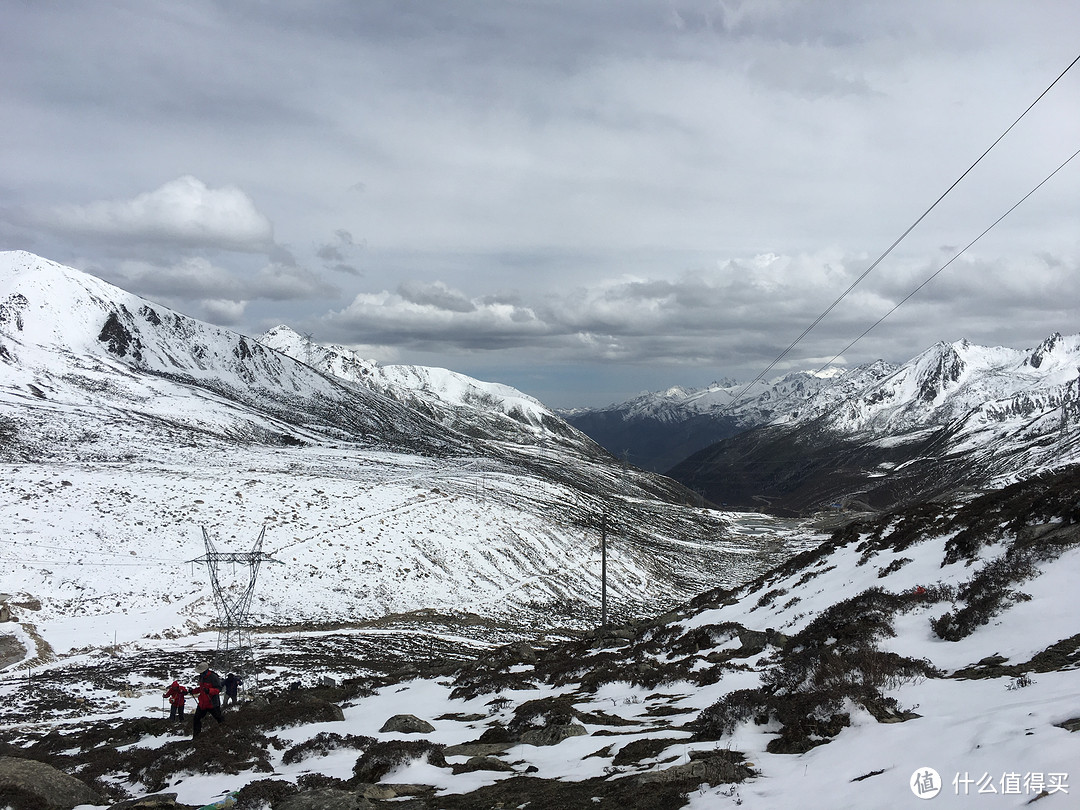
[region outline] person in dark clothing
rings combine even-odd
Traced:
[[[197,705],[193,720],[193,739],[201,732],[202,718],[209,714],[220,724],[224,723],[220,705],[220,677],[210,669],[209,664],[200,665],[199,685],[194,689],[188,689],[188,693],[196,697]]]
[[[174,679],[163,695],[168,698],[170,703],[170,720],[183,719],[184,713],[186,688],[179,684],[178,680]]]
[[[224,681],[224,689],[226,697],[222,705],[226,706],[237,703],[238,689],[242,683],[242,679],[236,674],[229,672]]]

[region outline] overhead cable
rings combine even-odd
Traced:
[[[888,256],[987,155],[1030,111],[1080,60],[1079,54],[1050,84],[930,206],[856,279],[761,372],[738,392],[731,404],[736,404],[752,386],[763,379],[777,365],[845,298]]]
[[[819,372],[825,369],[860,341],[864,337],[915,295],[988,233],[1069,163],[1080,154],[1080,150],[1077,150],[1059,166],[977,236],[961,249],[954,254],[948,261],[928,277],[905,297],[883,315],[861,334],[817,370]]]

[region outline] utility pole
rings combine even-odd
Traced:
[[[601,627],[606,627],[608,623],[607,584],[607,543],[606,539],[607,527],[607,514],[605,512],[601,514],[601,581]]]

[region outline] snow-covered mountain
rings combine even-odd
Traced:
[[[965,341],[937,344],[899,368],[853,383],[842,374],[833,385],[820,388],[766,423],[700,451],[672,469],[670,475],[722,503],[748,505],[753,501],[802,511],[854,499],[880,507],[939,494],[961,487],[991,487],[1078,462],[1080,453],[1080,335],[1064,336],[1055,333],[1033,349],[976,346]]]
[[[785,509],[812,510],[855,497],[884,505],[954,487],[1006,482],[1039,469],[1053,469],[1077,460],[1080,423],[1080,335],[1065,336],[1055,333],[1033,349],[977,346],[966,341],[937,344],[900,367],[879,361],[847,370],[829,369],[820,373],[796,372],[749,388],[727,380],[699,390],[677,387],[604,408],[562,412],[566,419],[613,452],[643,467],[666,473],[717,503],[752,509],[769,504]]]
[[[716,442],[761,424],[804,418],[808,400],[820,394],[820,403],[851,396],[894,371],[895,367],[880,361],[848,370],[831,368],[818,372],[793,372],[769,381],[758,381],[749,386],[729,379],[716,382],[702,389],[676,386],[661,392],[646,392],[627,402],[594,409],[572,409],[559,412],[565,419],[615,454],[644,469],[664,473],[694,453]]]
[[[241,335],[193,319],[123,291],[92,276],[24,252],[0,253],[0,365],[5,404],[11,418],[5,456],[18,458],[47,451],[30,425],[62,422],[91,407],[107,422],[121,417],[155,421],[164,435],[197,434],[263,442],[302,443],[312,436],[336,435],[355,441],[431,453],[461,448],[468,443],[398,402],[362,386],[348,386]],[[107,457],[111,439],[99,431],[69,432],[62,450],[75,453],[81,445],[104,439],[97,451]]]
[[[595,454],[593,442],[535,399],[507,385],[481,381],[447,369],[410,365],[382,365],[374,361],[357,357],[354,351],[342,346],[316,344],[285,325],[279,325],[259,338],[260,343],[297,359],[325,373],[361,384],[390,397],[456,431],[473,436],[499,437],[519,443],[557,442]]]
[[[80,646],[118,609],[135,617],[132,632],[187,634],[216,621],[205,573],[183,563],[203,555],[203,526],[223,550],[245,552],[266,525],[265,548],[284,564],[263,566],[253,606],[261,622],[280,624],[360,621],[422,609],[516,618],[524,624],[582,624],[599,610],[599,519],[607,515],[611,610],[616,616],[657,609],[717,582],[740,579],[787,552],[736,534],[728,517],[684,506],[694,495],[668,479],[627,468],[523,394],[446,372],[388,369],[386,379],[428,379],[428,388],[386,383],[386,390],[328,373],[244,336],[203,323],[31,254],[0,253],[0,518],[10,562],[0,574],[0,593],[39,608],[32,613],[44,656]]]
[[[832,429],[854,433],[868,432],[879,435],[894,435],[931,426],[950,424],[965,432],[977,432],[988,426],[1003,425],[1005,435],[1024,428],[1028,421],[1058,421],[1051,430],[1076,421],[1080,408],[1080,334],[1064,337],[1056,332],[1032,350],[977,346],[965,341],[936,344],[892,373],[843,398],[834,397],[826,404],[811,398],[805,415],[810,418],[829,414],[827,421]]]

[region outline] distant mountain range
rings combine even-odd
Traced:
[[[996,486],[1041,470],[1055,469],[1080,460],[1080,335],[1065,336],[1055,333],[1032,350],[977,346],[967,342],[940,343],[899,367],[879,361],[844,372],[832,369],[823,374],[797,372],[754,387],[736,401],[741,386],[727,381],[699,390],[675,388],[602,409],[564,412],[565,418],[617,454],[624,452],[641,467],[663,471],[716,503],[731,507],[803,512],[856,502],[875,507],[890,506],[964,487]]]
[[[617,456],[643,469],[664,473],[697,451],[758,425],[799,415],[808,398],[823,390],[834,388],[837,394],[853,391],[859,386],[890,373],[895,368],[881,361],[846,373],[840,369],[830,369],[822,373],[794,372],[767,382],[759,381],[750,386],[728,379],[714,383],[702,389],[676,386],[661,392],[645,393],[627,402],[602,408],[560,410],[560,415]]]

